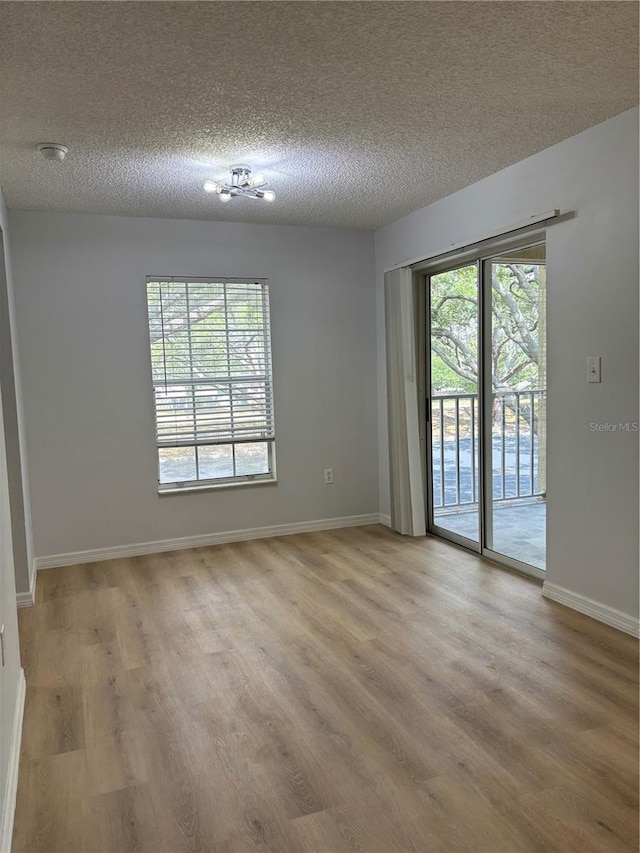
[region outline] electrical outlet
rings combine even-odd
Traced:
[[[334,473],[332,468],[328,468],[324,470],[324,478],[325,484],[334,484]]]

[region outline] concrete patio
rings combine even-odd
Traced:
[[[493,543],[486,543],[496,552],[544,570],[546,566],[546,501],[533,498],[495,503],[493,517]],[[459,507],[436,508],[435,513],[435,521],[437,525],[447,530],[477,541],[478,537],[478,504],[467,504]]]

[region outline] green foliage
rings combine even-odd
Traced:
[[[492,269],[492,370],[494,390],[527,390],[538,386],[541,353],[539,343],[539,312],[545,308],[540,303],[540,264],[494,263]],[[432,386],[436,392],[477,393],[478,378],[478,288],[477,269],[476,264],[431,276],[431,340]]]

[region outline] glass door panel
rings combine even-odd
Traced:
[[[546,281],[545,246],[539,245],[485,261],[484,272],[485,332],[485,387],[490,390],[485,408],[484,443],[487,487],[485,495],[484,549],[516,562],[542,569],[546,568],[546,318],[545,313]]]
[[[429,388],[430,406],[429,437],[430,454],[429,503],[430,509],[429,528],[440,535],[480,550],[479,481],[479,418],[478,395],[479,367],[479,286],[478,263],[428,276],[429,316]]]

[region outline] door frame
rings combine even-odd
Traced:
[[[420,276],[420,292],[424,293],[424,308],[421,312],[421,320],[420,325],[424,334],[418,338],[422,347],[425,378],[424,384],[425,392],[424,418],[426,435],[426,447],[425,488],[426,526],[428,533],[432,534],[479,554],[481,550],[483,538],[482,533],[483,515],[478,504],[478,542],[437,525],[435,521],[435,504],[433,490],[433,477],[430,473],[433,447],[431,423],[433,412],[431,390],[430,302],[431,298],[430,278],[438,273],[451,271],[476,265],[478,304],[481,298],[480,281],[480,260],[472,260],[446,265],[443,269],[429,270]],[[478,407],[478,471],[477,484],[479,496],[483,494],[482,436],[481,425],[482,418],[480,409],[481,345],[480,310],[478,310],[477,338],[478,342],[479,365],[477,389]],[[472,446],[472,459],[475,452]],[[443,469],[440,477],[444,477]]]
[[[419,317],[418,343],[424,356],[418,359],[421,371],[419,386],[424,405],[419,406],[421,446],[425,448],[423,462],[427,533],[478,554],[504,567],[538,580],[546,579],[546,571],[495,551],[486,546],[488,528],[492,523],[492,495],[485,486],[486,481],[493,483],[487,474],[487,460],[492,460],[492,390],[487,395],[486,388],[492,389],[492,370],[491,361],[486,354],[492,338],[492,302],[491,277],[486,273],[494,259],[519,249],[528,249],[546,243],[546,229],[542,228],[519,236],[509,235],[508,239],[489,241],[453,255],[442,257],[413,266],[414,282],[418,291]],[[431,474],[432,446],[432,431],[430,427],[432,413],[430,323],[430,277],[439,274],[473,265],[477,266],[478,296],[478,381],[477,385],[478,407],[478,542],[445,529],[435,523],[434,512],[433,478]]]

